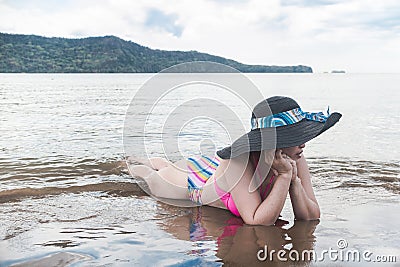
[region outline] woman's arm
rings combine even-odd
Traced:
[[[257,225],[273,225],[278,218],[282,210],[288,193],[292,175],[292,168],[288,160],[282,157],[281,151],[278,151],[275,156],[273,167],[276,171],[277,175],[275,183],[270,193],[266,199],[262,201],[258,190],[249,193],[249,185],[254,173],[254,169],[252,165],[248,164],[240,171],[239,164],[237,163],[229,167],[229,171],[224,175],[229,175],[230,172],[233,175],[242,173],[240,180],[235,184],[231,184],[235,179],[227,179],[228,185],[232,188],[231,193],[234,201],[242,218],[246,224]]]
[[[303,155],[296,163],[297,167],[297,178],[293,179],[289,188],[289,192],[295,217],[296,219],[303,220],[312,220],[319,219],[320,215],[320,211],[318,203],[315,197],[313,189],[311,183],[311,177],[307,163]]]

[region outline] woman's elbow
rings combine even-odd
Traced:
[[[262,225],[267,226],[274,225],[276,221],[277,218],[257,218],[254,216],[245,216],[241,218],[245,221],[243,222],[249,225]]]
[[[320,209],[318,204],[317,204],[315,209],[311,212],[310,213],[309,220],[316,220],[320,219]]]
[[[320,218],[320,210],[319,207],[311,217],[310,215],[310,220],[319,220]]]
[[[305,219],[308,220],[316,220],[320,219],[320,209],[318,203],[315,202],[315,205],[314,205],[310,207],[309,208],[307,213],[308,213]]]
[[[314,220],[319,220],[320,219],[320,215],[319,214],[317,215],[311,215],[304,219],[303,220],[311,221]]]
[[[258,225],[269,226],[274,225],[275,222],[269,221],[262,221],[264,222],[253,220],[244,220],[245,224],[252,225]]]
[[[319,220],[320,218],[320,210],[319,208],[308,212],[305,214],[295,214],[295,219],[298,220],[306,220],[304,221]]]

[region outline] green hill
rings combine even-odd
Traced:
[[[275,73],[312,72],[312,68],[305,66],[277,66],[247,65],[225,58],[195,51],[167,51],[148,48],[133,42],[123,40],[114,36],[92,37],[80,39],[50,38],[32,35],[21,35],[0,33],[0,72],[5,73],[117,73],[151,73],[158,72],[166,68],[179,63],[195,61],[208,61],[220,63],[233,67],[242,72],[267,73]]]

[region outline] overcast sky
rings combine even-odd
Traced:
[[[153,48],[171,50],[195,50],[225,57],[249,64],[280,65],[296,65],[301,64],[313,67],[315,73],[340,69],[353,73],[368,72],[400,72],[400,0],[232,0],[172,0],[168,1],[132,0],[0,0],[0,32],[63,37],[79,37],[113,35]]]

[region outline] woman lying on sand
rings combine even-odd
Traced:
[[[320,210],[312,188],[309,169],[303,154],[305,143],[332,127],[341,117],[341,113],[335,113],[325,116],[322,112],[316,113],[303,112],[295,100],[287,97],[275,96],[262,101],[254,108],[251,120],[252,126],[251,131],[237,139],[231,146],[218,151],[214,157],[203,156],[173,163],[161,158],[151,158],[140,165],[129,165],[132,174],[144,178],[152,194],[157,197],[164,198],[189,200],[200,205],[207,205],[227,209],[233,214],[242,218],[245,223],[253,225],[271,225],[275,223],[283,208],[288,192],[290,196],[295,218],[299,220],[312,220],[320,218]]]

